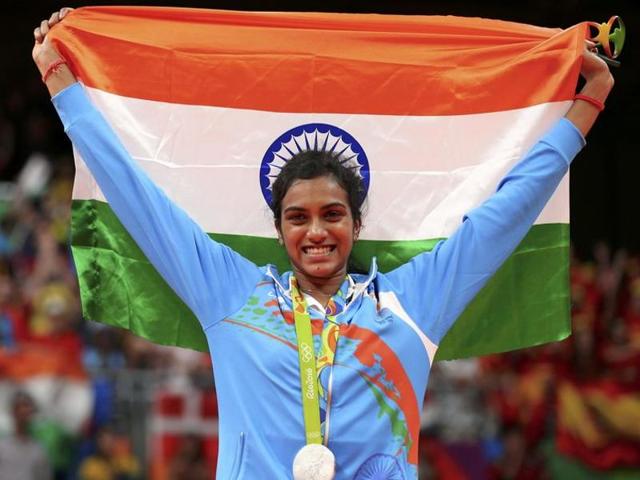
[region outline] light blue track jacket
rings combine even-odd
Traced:
[[[378,272],[374,261],[369,275],[351,275],[352,282],[346,281],[333,299],[340,308],[335,321],[344,325],[336,353],[329,424],[329,446],[336,456],[336,480],[378,478],[417,479],[420,412],[431,366],[438,344],[462,311],[521,241],[568,169],[569,163],[584,144],[584,139],[572,123],[562,118],[501,181],[495,194],[465,216],[453,236],[389,273]],[[296,342],[290,292],[290,271],[280,275],[272,266],[257,266],[222,244],[214,242],[137,167],[99,112],[93,107],[80,84],[74,84],[55,96],[53,102],[71,140],[87,164],[116,215],[164,279],[197,316],[207,337],[212,359],[219,406],[219,455],[217,479],[289,479],[294,455],[305,443]],[[317,349],[326,313],[310,308]],[[320,384],[326,392],[330,369],[322,370]],[[328,405],[322,401],[323,417]]]

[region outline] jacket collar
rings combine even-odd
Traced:
[[[368,291],[370,285],[376,278],[378,271],[376,256],[371,261],[369,272],[367,276],[348,274],[339,291],[334,297],[340,296],[344,298],[345,304],[344,310],[348,309],[351,305],[360,299],[364,293]],[[266,268],[266,275],[272,279],[280,296],[284,297],[288,303],[292,303],[291,288],[291,280],[293,276],[291,270],[280,275],[274,265],[269,264]]]

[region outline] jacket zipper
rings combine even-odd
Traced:
[[[239,442],[236,455],[235,456],[232,470],[232,474],[229,479],[235,480],[239,479],[241,471],[242,463],[244,455],[245,439],[245,433],[241,431],[240,435]]]

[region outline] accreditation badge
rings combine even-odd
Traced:
[[[319,444],[308,444],[299,450],[294,459],[293,464],[293,476],[294,480],[332,480],[335,475],[335,458],[333,453],[326,446]]]

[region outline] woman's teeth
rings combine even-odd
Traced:
[[[303,250],[305,254],[312,255],[325,255],[330,253],[333,249],[333,247],[329,246],[325,246],[321,247],[304,247]]]

